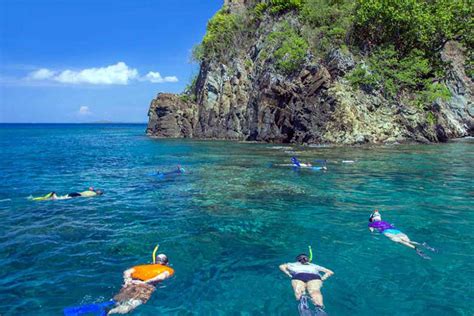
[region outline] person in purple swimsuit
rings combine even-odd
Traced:
[[[415,250],[422,257],[426,259],[431,259],[419,249],[419,246],[423,246],[431,251],[435,251],[435,249],[430,247],[425,243],[421,244],[417,242],[413,241],[405,234],[399,230],[395,228],[395,226],[385,221],[383,221],[381,215],[378,210],[374,210],[374,212],[370,215],[368,227],[371,232],[377,231],[381,233],[393,241],[399,243]]]

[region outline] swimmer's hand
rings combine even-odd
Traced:
[[[158,282],[160,282],[164,280],[169,277],[169,273],[170,272],[166,271],[151,279],[144,282],[144,283],[151,284]]]
[[[279,269],[289,277],[291,278],[293,277],[289,271],[287,267],[289,266],[287,264],[283,264],[279,266]]]
[[[132,267],[131,269],[127,269],[125,272],[124,270],[123,277],[125,285],[130,284],[131,284],[133,280],[131,275],[134,271],[134,270]]]
[[[145,281],[137,280],[133,280],[129,283],[132,284],[144,284],[148,282]]]
[[[334,275],[334,272],[331,270],[325,268],[323,269],[324,275],[321,279],[322,282],[323,280],[323,282],[333,275]]]

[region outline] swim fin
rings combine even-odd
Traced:
[[[423,251],[418,248],[415,248],[416,251],[418,255],[425,259],[430,260],[431,260],[431,257],[427,256]]]
[[[65,308],[63,311],[65,316],[79,316],[83,315],[96,316],[106,316],[109,309],[114,305],[115,305],[115,301],[111,301],[94,304],[89,304],[72,307]]]
[[[299,301],[298,307],[299,315],[302,316],[313,316],[313,314],[309,306],[308,299],[309,298],[305,295],[302,295]]]
[[[429,250],[433,252],[438,252],[437,249],[434,248],[430,246],[425,242],[424,243],[423,241],[422,246]]]
[[[38,197],[34,197],[30,200],[37,201],[44,201],[50,199],[53,194],[53,192],[51,192],[43,196]]]
[[[314,315],[317,316],[328,316],[328,315],[324,310],[324,309],[318,306],[315,309]]]

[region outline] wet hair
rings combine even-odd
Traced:
[[[309,259],[308,255],[307,255],[303,253],[304,254],[299,254],[296,258],[297,261],[303,264],[308,263],[309,263]]]
[[[379,218],[380,216],[381,218],[380,212],[379,214],[377,210],[373,210],[375,211],[370,215],[369,220],[369,222],[373,222],[374,221],[374,217],[375,217],[377,213]]]
[[[166,255],[164,254],[158,254],[156,257],[156,261],[157,263],[167,265],[168,263],[168,259]]]

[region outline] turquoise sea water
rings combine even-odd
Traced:
[[[123,270],[134,265],[149,262],[156,242],[167,253],[176,272],[175,276],[161,285],[150,301],[136,310],[134,315],[298,315],[289,279],[278,270],[278,264],[290,261],[312,244],[316,263],[333,270],[336,274],[325,283],[323,290],[327,312],[332,315],[474,315],[474,279],[474,142],[470,140],[439,145],[407,145],[364,148],[299,147],[285,148],[269,144],[244,144],[236,142],[176,140],[154,140],[144,136],[145,125],[0,125],[0,315],[60,315],[65,306],[108,300],[121,288]],[[373,207],[381,210],[382,216],[417,241],[425,241],[440,251],[429,254],[433,260],[424,260],[413,251],[367,230],[367,220]],[[83,190],[92,185],[105,190],[103,197],[57,201],[33,202],[26,197],[43,195],[53,190],[61,194]],[[297,172],[285,167],[272,167],[270,163],[288,163],[292,149],[302,160],[329,159],[328,172],[306,171]],[[186,175],[160,180],[147,175],[155,170],[172,170],[179,163],[187,169]],[[355,164],[342,164],[340,160],[356,160]]]

